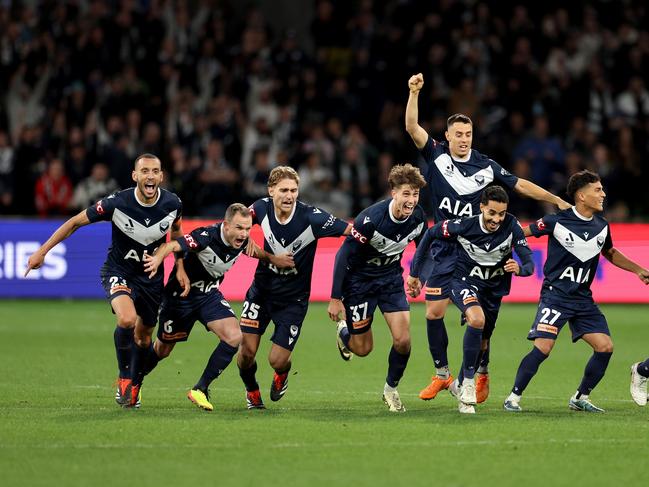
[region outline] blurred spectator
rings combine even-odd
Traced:
[[[66,176],[64,165],[60,159],[54,159],[49,162],[46,169],[36,183],[35,190],[35,205],[39,215],[42,217],[51,216],[60,216],[69,214],[69,209],[73,194],[73,190],[71,180]]]
[[[92,168],[90,176],[80,182],[75,188],[73,198],[73,207],[80,210],[90,206],[95,202],[104,197],[113,193],[119,189],[116,181],[110,177],[109,171],[106,165],[102,163],[97,163]]]
[[[14,150],[9,144],[8,134],[4,131],[0,131],[0,214],[5,214],[9,213],[12,207],[13,199],[13,187],[14,183],[13,179],[14,161]]]
[[[272,166],[270,162],[268,148],[258,148],[253,155],[253,165],[246,171],[243,184],[247,203],[251,203],[260,198],[268,196],[268,188],[267,184]]]
[[[208,146],[205,158],[202,164],[198,175],[198,179],[201,184],[198,199],[199,209],[201,216],[215,217],[222,217],[225,213],[226,208],[232,202],[235,195],[234,187],[239,178],[238,174],[224,157],[221,141],[216,140],[212,140]]]

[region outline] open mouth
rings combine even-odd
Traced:
[[[238,248],[242,246],[245,240],[245,239],[238,238],[234,240],[235,247]]]
[[[144,188],[147,192],[154,192],[155,190],[155,184],[151,183],[145,183]]]
[[[404,206],[403,204],[402,211],[403,213],[408,214],[412,213],[413,209],[414,209],[414,205],[410,204],[405,204]]]

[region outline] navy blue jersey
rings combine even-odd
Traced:
[[[338,299],[348,292],[351,280],[376,280],[383,277],[395,275],[400,277],[402,273],[401,260],[404,250],[411,241],[418,243],[427,227],[427,223],[424,211],[420,206],[416,206],[411,215],[407,218],[400,220],[395,219],[392,213],[393,199],[387,199],[374,204],[361,212],[355,219],[351,233],[346,239],[336,255],[331,296]]]
[[[174,194],[163,189],[158,189],[158,196],[154,203],[146,205],[138,200],[135,194],[136,188],[128,188],[104,198],[86,210],[86,214],[90,222],[111,221],[112,225],[112,239],[105,266],[112,269],[118,269],[130,275],[145,275],[143,263],[144,253],[153,254],[158,246],[165,242],[166,236],[170,231],[173,224],[181,218],[182,208],[181,200]],[[162,281],[163,277],[160,272],[153,279]]]
[[[222,222],[213,226],[196,228],[191,232],[177,239],[182,251],[186,253],[184,264],[185,271],[191,283],[191,289],[190,294],[205,293],[218,289],[226,273],[234,264],[239,256],[246,248],[248,242],[247,239],[238,250],[224,241]],[[180,287],[175,277],[176,268],[174,267],[168,285],[173,291],[178,291]]]
[[[479,204],[482,191],[490,184],[495,182],[511,190],[516,185],[518,178],[510,173],[493,160],[475,150],[471,150],[468,160],[464,161],[459,161],[452,158],[448,146],[429,137],[427,143],[420,151],[427,164],[424,175],[430,192],[435,213],[433,217],[436,222],[459,217],[468,217],[476,215],[480,212]]]
[[[595,276],[598,265],[600,252],[613,247],[609,224],[605,219],[597,215],[587,218],[579,215],[574,207],[551,215],[547,215],[530,226],[532,234],[536,237],[549,234],[547,257],[544,266],[544,280],[541,292],[541,297],[575,300],[592,300],[591,284]]]
[[[277,255],[293,253],[295,268],[279,269],[272,264],[260,261],[255,272],[254,282],[261,292],[270,293],[274,298],[283,300],[296,297],[307,297],[310,293],[313,266],[317,244],[317,239],[325,237],[339,237],[344,233],[348,224],[323,210],[297,201],[292,214],[285,223],[280,223],[275,214],[272,198],[264,198],[257,201],[252,205],[253,221],[261,226],[264,237],[264,248],[267,252]]]
[[[508,213],[496,232],[489,232],[483,225],[482,214],[466,219],[447,220],[438,223],[427,231],[413,261],[410,275],[417,277],[427,249],[433,239],[452,240],[457,242],[459,249],[453,277],[476,287],[481,291],[488,290],[494,296],[505,296],[510,292],[512,273],[503,270],[505,264],[512,256],[513,249],[521,260],[521,276],[529,276],[533,271],[532,253],[518,221],[514,216]]]

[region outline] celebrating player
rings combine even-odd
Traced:
[[[234,203],[227,208],[224,221],[214,226],[197,228],[190,233],[159,247],[154,255],[145,257],[145,270],[152,279],[165,258],[172,252],[182,252],[188,256],[184,259],[178,259],[165,289],[159,317],[158,338],[152,347],[141,370],[133,370],[133,387],[140,387],[144,375],[149,373],[159,361],[169,356],[177,342],[186,341],[196,320],[200,321],[207,330],[211,331],[219,337],[220,342],[211,355],[202,375],[196,384],[188,393],[188,398],[201,409],[212,411],[213,407],[209,400],[208,387],[229,365],[237,351],[241,341],[241,332],[235,314],[219,289],[225,274],[234,264],[249,243],[248,237],[252,226],[251,210],[239,203]],[[249,255],[269,261],[279,268],[293,267],[293,260],[290,255],[276,256],[270,255],[251,242]],[[182,266],[191,284],[187,289],[183,289],[175,277],[177,269]]]
[[[649,271],[629,259],[613,246],[609,223],[596,213],[602,212],[605,193],[598,175],[584,169],[569,178],[567,193],[575,201],[575,206],[552,215],[548,215],[524,229],[526,236],[548,235],[548,251],[544,269],[544,277],[537,313],[527,339],[535,341],[532,351],[521,360],[511,394],[505,399],[504,406],[505,411],[520,412],[521,396],[543,361],[548,357],[563,326],[569,322],[573,342],[582,339],[593,348],[593,354],[586,366],[582,380],[576,392],[569,400],[569,409],[587,412],[604,412],[590,401],[589,395],[603,377],[613,351],[613,345],[606,319],[594,302],[590,287],[597,270],[600,253],[615,266],[637,274],[642,282],[649,285]]]
[[[52,235],[29,259],[26,273],[41,266],[47,253],[56,245],[67,238],[82,226],[99,221],[112,221],[112,240],[106,261],[101,270],[101,281],[117,320],[114,339],[119,371],[116,401],[121,405],[139,407],[138,390],[131,387],[131,370],[146,353],[150,345],[163,290],[163,278],[161,274],[150,280],[144,270],[144,257],[164,243],[167,233],[171,232],[171,238],[182,236],[181,220],[182,204],[176,195],[159,187],[163,180],[163,173],[160,160],[153,154],[142,154],[135,160],[132,178],[137,187],[123,190],[105,198],[65,222]]]
[[[425,213],[418,205],[420,190],[426,183],[418,168],[407,164],[394,166],[388,177],[392,198],[377,203],[362,211],[356,218],[351,232],[336,255],[331,300],[327,311],[332,321],[339,321],[337,329],[337,342],[342,359],[349,360],[353,354],[367,356],[373,348],[372,322],[375,309],[379,307],[391,332],[393,343],[388,356],[388,371],[382,397],[391,412],[405,412],[397,387],[404,373],[410,355],[411,343],[409,326],[410,322],[409,306],[404,289],[401,261],[404,250],[411,241],[418,242],[427,226]]]
[[[461,413],[475,413],[475,404],[486,400],[485,388],[479,396],[476,390],[475,375],[493,333],[503,297],[509,294],[513,274],[521,276],[530,276],[534,270],[531,251],[517,219],[507,212],[509,198],[504,189],[498,186],[490,186],[482,192],[479,215],[465,219],[447,220],[438,223],[427,231],[415,254],[408,280],[408,286],[417,295],[422,287],[418,277],[429,248],[435,239],[456,241],[461,247],[450,284],[451,298],[462,313],[467,325],[463,342],[463,364],[456,384],[449,387],[459,399],[458,408]],[[521,260],[521,266],[512,257],[513,249]]]
[[[433,217],[436,222],[461,217],[468,217],[479,214],[480,192],[491,183],[496,182],[527,197],[556,205],[562,209],[571,207],[568,203],[531,182],[511,174],[490,158],[472,149],[473,123],[467,115],[457,114],[448,117],[446,134],[447,144],[436,142],[418,123],[418,97],[424,83],[423,75],[419,72],[408,80],[409,94],[405,117],[406,129],[425,160],[427,166],[424,173],[435,210]],[[450,300],[450,282],[457,257],[458,248],[456,244],[447,240],[434,240],[426,267],[433,272],[427,272],[425,289],[427,330],[430,351],[434,361],[436,373],[427,387],[421,391],[419,397],[425,400],[433,399],[440,391],[449,387],[453,380],[449,373],[447,356],[448,338],[444,322],[444,316]],[[478,392],[488,384],[488,375],[478,376],[477,383]],[[485,353],[481,363],[486,369],[489,353]]]
[[[291,354],[298,340],[303,322],[307,311],[317,240],[324,237],[336,237],[349,234],[351,226],[322,210],[298,201],[299,176],[295,170],[286,166],[277,166],[271,172],[268,182],[269,198],[260,199],[252,205],[253,223],[260,224],[264,237],[264,250],[275,255],[288,253],[293,255],[295,266],[289,269],[280,269],[271,263],[259,262],[253,282],[246,295],[241,316],[240,325],[243,335],[240,351],[237,360],[241,377],[246,389],[247,408],[252,409],[263,409],[264,405],[256,378],[257,363],[255,359],[260,340],[271,320],[275,325],[269,357],[270,366],[275,370],[270,391],[270,398],[274,401],[280,400],[286,392],[291,361]]]

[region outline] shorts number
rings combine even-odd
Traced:
[[[173,324],[173,320],[167,320],[163,325],[164,332],[169,334],[173,333],[173,329],[172,324]]]
[[[243,304],[242,317],[248,318],[254,320],[258,318],[259,308],[260,310],[260,305],[254,303],[250,303],[246,301]]]
[[[125,279],[117,276],[111,276],[109,279],[110,284],[110,288],[112,289],[118,286],[126,286],[127,284]]]
[[[352,311],[352,322],[358,322],[367,318],[368,303],[366,302],[361,304],[357,305],[350,306],[350,310]],[[362,316],[360,312],[358,312],[362,310]]]
[[[539,318],[539,323],[544,323],[552,325],[557,321],[561,314],[561,313],[553,309],[548,308],[546,307],[541,310],[542,315],[540,319]],[[548,321],[548,317],[549,318],[551,314],[555,315]]]

